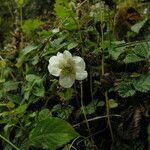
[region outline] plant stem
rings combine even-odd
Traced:
[[[2,139],[9,144],[16,150],[21,150],[18,148],[11,142],[3,136],[0,134],[0,138]]]
[[[23,48],[24,43],[23,45],[24,42],[23,39],[23,32],[22,31],[23,27],[22,29],[23,25],[23,20],[22,9],[22,5],[20,8],[20,21],[21,33],[21,39],[20,48]]]
[[[84,116],[86,122],[87,128],[90,134],[90,132],[89,123],[88,123],[85,110],[83,102],[83,85],[81,80],[80,84],[81,92],[81,106]]]
[[[109,92],[105,91],[105,95],[106,107],[106,109],[107,121],[109,128],[112,140],[113,142],[114,140],[114,136],[113,135],[111,123],[110,114],[110,109],[109,102],[108,93]]]
[[[91,97],[92,103],[94,101],[93,98],[93,92],[92,79],[92,69],[90,69],[90,87]]]
[[[105,64],[104,66],[105,58],[103,46],[104,44],[104,38],[103,27],[104,17],[104,13],[103,11],[101,14],[101,38],[102,52],[101,68],[101,75],[103,76],[105,73]],[[110,109],[109,102],[108,93],[107,89],[104,93],[106,105],[106,109],[107,123],[109,127],[110,132],[112,140],[113,142],[114,140],[112,129],[110,117]],[[103,8],[103,10],[104,12],[105,8]]]
[[[110,109],[109,102],[108,93],[106,90],[104,94],[105,98],[106,106],[106,111],[107,121],[109,128],[112,140],[114,141],[112,129],[110,117]],[[102,69],[101,71],[103,72],[101,72],[102,76],[103,76],[105,72],[104,71],[104,54],[102,54],[102,62],[101,60]]]

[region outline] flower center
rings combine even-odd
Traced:
[[[75,62],[73,60],[69,59],[64,63],[62,64],[61,69],[62,69],[61,74],[65,75],[63,76],[70,75],[75,75]]]

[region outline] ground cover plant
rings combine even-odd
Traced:
[[[150,124],[149,120],[150,102],[150,2],[145,0],[136,0],[132,1],[128,0],[57,0],[7,0],[9,1],[1,0],[0,8],[0,146],[2,150],[106,150],[147,150],[150,146]]]

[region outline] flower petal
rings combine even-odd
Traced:
[[[72,59],[72,54],[68,51],[66,49],[63,53],[63,56],[65,60],[70,59]]]
[[[77,72],[83,72],[85,69],[85,64],[84,60],[80,57],[78,56],[74,56],[73,59],[75,62],[75,67]]]
[[[77,72],[76,75],[76,80],[85,80],[83,79],[87,78],[88,74],[87,71],[83,71],[81,72]]]
[[[62,53],[58,52],[56,58],[57,56],[57,60],[59,61],[59,64],[62,64],[65,60]]]
[[[51,75],[52,74],[54,76],[58,77],[60,75],[61,69],[48,65],[48,69]]]
[[[66,88],[70,88],[73,84],[75,81],[75,77],[70,75],[65,76],[61,75],[60,74],[59,82],[62,87]]]
[[[52,56],[49,60],[48,71],[49,69],[50,74],[54,75],[55,76],[59,76],[61,71],[61,69],[59,67],[60,63],[57,56]]]

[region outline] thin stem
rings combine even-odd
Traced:
[[[101,119],[109,117],[106,115],[104,116],[99,116],[86,120],[89,122],[90,122]],[[81,125],[82,124],[86,123],[85,119],[84,121],[81,122],[77,124],[73,125],[73,127],[76,127]],[[121,117],[121,115],[114,114],[112,114],[108,116],[112,117]]]
[[[114,140],[112,129],[110,117],[110,109],[109,102],[108,93],[106,90],[104,93],[106,105],[106,109],[107,123],[109,127],[110,132],[112,140],[113,142]],[[101,13],[101,44],[103,47],[104,41],[104,36],[103,29],[104,15],[104,11],[103,13],[104,9],[103,7],[103,11]],[[104,64],[105,60],[104,49],[102,49],[102,53],[101,68],[101,75],[103,76],[105,73],[105,65]]]
[[[114,138],[111,124],[110,113],[110,109],[109,102],[108,93],[109,92],[105,91],[105,95],[106,107],[106,109],[107,121],[109,128],[112,140],[113,142],[114,140]]]
[[[0,138],[2,139],[9,144],[16,150],[21,150],[17,147],[11,142],[3,136],[0,134]]]
[[[90,69],[90,87],[91,97],[92,103],[93,101],[93,89],[92,82],[93,84],[92,79],[92,69]]]
[[[77,139],[81,138],[81,136],[79,136],[73,140],[69,147],[69,150],[72,150],[70,149],[74,146],[73,145]]]
[[[85,109],[83,102],[83,85],[81,80],[80,84],[81,92],[81,106],[84,116],[86,123],[88,131],[90,132],[89,124],[87,120]]]
[[[22,7],[21,5],[20,10],[20,21],[21,33],[21,39],[20,48],[23,48],[23,33],[22,32],[23,20]]]

